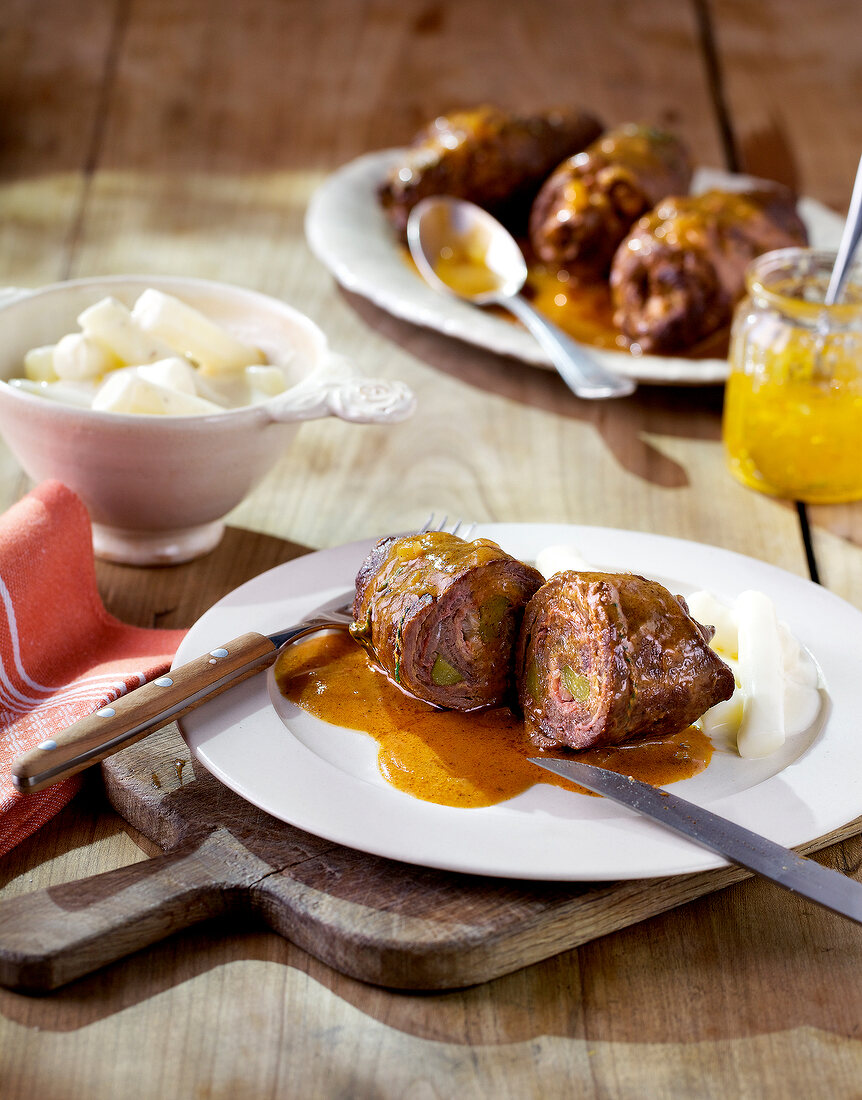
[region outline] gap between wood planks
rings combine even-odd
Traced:
[[[87,208],[93,178],[99,161],[109,109],[110,98],[116,81],[120,53],[130,18],[130,0],[117,0],[112,23],[110,36],[104,62],[104,68],[93,118],[92,130],[83,169],[83,183],[77,207],[69,229],[65,250],[65,256],[61,272],[61,280],[70,279],[75,254],[82,230]]]
[[[108,115],[110,98],[116,79],[122,45],[130,19],[130,0],[117,0],[88,150],[83,170],[84,182],[77,208],[69,230],[61,279],[68,279],[72,272],[74,256],[82,230],[92,182],[99,160]],[[694,14],[710,97],[714,110],[726,166],[729,171],[738,172],[741,166],[736,137],[724,88],[724,77],[715,33],[710,0],[692,0]],[[816,583],[820,583],[819,571],[814,550],[807,510],[804,502],[796,502],[797,515],[810,578]]]
[[[739,172],[741,168],[737,142],[724,88],[724,81],[719,51],[715,36],[709,0],[692,0],[710,96],[715,113],[727,170],[733,172]],[[796,501],[796,510],[810,579],[819,585],[820,579],[806,506],[802,501]]]

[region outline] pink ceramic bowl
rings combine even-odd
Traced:
[[[0,432],[28,475],[36,482],[52,478],[65,483],[83,499],[93,523],[95,553],[102,558],[138,565],[175,563],[192,559],[212,549],[223,535],[223,517],[257,485],[296,435],[303,420],[329,416],[362,423],[394,423],[411,414],[415,402],[404,384],[366,378],[329,350],[324,334],[310,319],[279,300],[246,289],[196,279],[146,276],[118,276],[70,281],[32,291],[9,290],[0,303]],[[174,417],[116,414],[64,405],[7,385],[8,379],[22,375],[24,354],[32,348],[55,342],[64,334],[78,330],[76,318],[89,305],[110,294],[130,307],[147,287],[155,287],[186,302],[261,349],[286,374],[289,389],[263,403],[210,415]]]

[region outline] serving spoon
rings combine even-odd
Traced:
[[[839,301],[848,275],[852,265],[862,232],[862,158],[860,158],[847,217],[824,301],[826,305],[832,305]]]
[[[480,306],[497,305],[507,309],[525,325],[549,356],[554,366],[569,388],[580,398],[598,399],[628,396],[637,388],[634,381],[604,368],[593,356],[535,310],[520,293],[527,277],[527,266],[517,242],[493,216],[473,203],[447,196],[433,196],[420,201],[410,213],[407,226],[408,245],[419,272],[432,287]]]

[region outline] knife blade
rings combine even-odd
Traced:
[[[862,923],[862,883],[822,865],[678,796],[631,777],[579,761],[529,758],[532,763],[640,813],[664,826],[784,887],[858,923]]]

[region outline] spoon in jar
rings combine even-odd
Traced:
[[[824,301],[826,305],[832,305],[839,301],[862,234],[862,160],[860,158],[847,217]]]
[[[499,222],[483,209],[469,202],[445,196],[425,198],[411,211],[407,224],[408,246],[419,271],[431,286],[477,305],[498,305],[508,310],[523,323],[540,344],[567,385],[578,397],[589,399],[629,396],[636,388],[634,381],[604,368],[593,356],[535,310],[520,293],[527,277],[527,266],[517,242]]]

